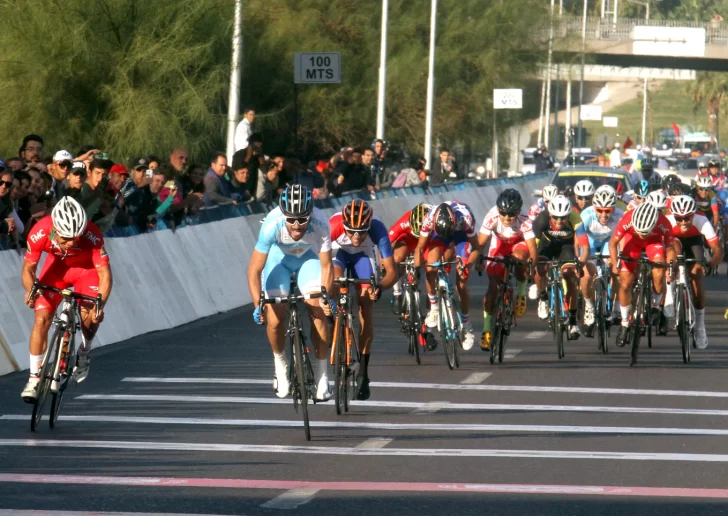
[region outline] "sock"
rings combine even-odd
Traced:
[[[393,288],[393,293],[396,297],[397,296],[401,295],[401,278],[394,283]]]
[[[705,309],[696,309],[695,312],[696,316],[695,320],[696,324],[696,327],[700,328],[704,328],[704,321]]]
[[[39,375],[41,363],[44,355],[36,355],[30,354],[30,375],[37,376]]]
[[[274,362],[276,374],[280,371],[282,373],[287,373],[288,364],[286,358],[285,353],[274,353]]]
[[[594,300],[590,299],[585,299],[585,306],[588,308],[594,308]]]
[[[659,308],[662,302],[662,300],[664,293],[656,294],[658,293],[653,292],[652,295],[652,306],[655,308]]]
[[[526,293],[527,283],[524,279],[524,281],[517,281],[517,287],[516,296],[519,297],[525,297]]]
[[[547,301],[548,299],[548,293],[545,291],[541,292],[539,292],[539,299],[543,301]]]
[[[462,313],[461,316],[462,322],[464,325],[469,323],[469,314],[465,313]]]
[[[369,353],[366,354],[362,353],[361,356],[360,366],[358,374],[359,377],[368,378],[368,366],[370,355]]]
[[[491,329],[492,314],[484,311],[484,332],[489,332]]]
[[[437,303],[437,296],[428,294],[428,298],[430,305],[431,309],[432,308],[436,307]]]
[[[80,345],[78,351],[80,354],[88,354],[90,351],[92,347],[93,338],[88,340],[87,341],[84,337],[84,339],[82,339],[81,347]]]
[[[621,320],[622,318],[621,322],[622,326],[628,327],[629,325],[629,319],[631,308],[631,303],[630,305],[624,306],[620,306]]]
[[[316,384],[318,384],[323,377],[327,374],[328,361],[325,357],[324,359],[316,359]]]
[[[569,324],[571,325],[575,325],[577,324],[576,311],[575,309],[570,309],[569,312]]]
[[[667,282],[667,286],[666,284],[667,289],[665,293],[665,303],[666,305],[670,305],[674,304],[674,300],[673,287],[671,282]]]

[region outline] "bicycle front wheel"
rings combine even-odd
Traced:
[[[677,332],[681,343],[683,362],[686,364],[690,362],[690,343],[691,345],[690,332],[688,318],[688,310],[686,286],[683,284],[678,284],[676,288],[676,296],[677,310],[676,308]]]
[[[504,356],[512,319],[513,293],[511,289],[508,288],[503,291],[502,305],[500,319],[501,326],[498,347],[498,362],[502,364]]]
[[[608,354],[607,318],[605,296],[603,285],[601,280],[597,279],[595,286],[595,305],[596,325],[599,349],[605,354]]]
[[[334,359],[335,377],[335,403],[337,415],[341,415],[345,410],[347,384],[346,379],[347,368],[346,359],[345,318],[342,314],[337,314],[333,344],[335,357]]]
[[[442,294],[441,293],[440,308],[441,326],[445,350],[446,362],[450,370],[455,369],[456,357],[455,342],[454,335],[455,329],[452,323],[450,310],[448,307]]]
[[[501,339],[503,324],[503,301],[500,295],[497,295],[493,313],[493,319],[492,323],[494,328],[492,331],[490,361],[491,365],[495,363],[497,357],[502,355],[499,350],[501,343]]]
[[[554,301],[554,320],[555,336],[557,347],[557,355],[559,359],[563,359],[564,355],[564,320],[562,316],[563,310],[563,296],[560,286],[556,291],[556,298]]]
[[[59,324],[55,329],[47,348],[39,376],[40,380],[37,389],[37,394],[32,413],[31,420],[31,431],[35,431],[42,418],[42,411],[49,392],[55,370],[56,359],[58,361],[58,351],[61,345],[63,335],[64,331]]]
[[[640,286],[640,287],[636,297],[636,303],[633,304],[633,318],[630,324],[631,330],[631,352],[630,367],[636,364],[639,351],[639,347],[641,335],[641,330],[643,322],[642,319],[645,313],[644,304],[645,293],[644,290],[644,285]]]
[[[298,396],[300,402],[306,440],[311,441],[310,431],[308,409],[308,399],[309,395],[307,381],[307,373],[304,362],[304,354],[303,343],[301,337],[300,329],[297,326],[291,338],[291,344],[293,349]]]

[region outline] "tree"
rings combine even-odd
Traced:
[[[696,80],[688,84],[687,89],[692,98],[696,112],[705,102],[708,119],[708,132],[714,136],[717,143],[719,140],[719,118],[721,105],[728,97],[728,73],[704,72],[698,72],[696,75]]]

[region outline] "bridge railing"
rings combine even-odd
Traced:
[[[618,18],[616,25],[612,19],[604,19],[596,17],[588,17],[586,25],[586,37],[590,40],[631,40],[633,28],[637,26],[648,26],[686,28],[706,28],[706,44],[724,45],[728,46],[728,22],[700,22],[685,20],[671,20],[657,19],[651,20],[624,18]],[[580,37],[584,18],[575,16],[563,16],[555,18],[555,38]]]

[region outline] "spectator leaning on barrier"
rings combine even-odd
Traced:
[[[189,167],[187,172],[183,177],[181,181],[182,183],[184,193],[187,194],[194,192],[204,194],[204,179],[206,172],[204,166],[198,164],[194,164]]]
[[[365,168],[371,183],[368,187],[369,191],[375,190],[379,190],[379,179],[378,175],[379,171],[373,162],[374,156],[374,151],[370,148],[363,150],[362,157],[362,164],[364,168]]]
[[[354,148],[349,155],[347,160],[340,161],[334,172],[332,189],[334,194],[339,196],[346,192],[365,189],[374,190],[374,184],[369,172],[362,164],[362,150],[359,148]]]
[[[248,139],[249,144],[244,153],[243,161],[248,162],[250,175],[247,184],[248,190],[254,193],[257,189],[259,170],[261,174],[267,171],[266,160],[263,147],[264,143],[261,133],[252,133]]]
[[[66,186],[64,184],[70,171],[73,167],[73,155],[68,151],[64,150],[60,150],[54,154],[52,163],[48,167],[48,172],[52,179],[51,189],[53,192],[54,202],[55,202],[65,195]]]
[[[84,184],[81,189],[81,193],[79,201],[86,212],[88,219],[93,221],[98,214],[105,191],[105,187],[106,181],[105,177],[109,170],[107,160],[93,160],[89,166],[89,170]]]
[[[177,192],[177,187],[175,182],[168,189],[167,194],[164,200],[161,199],[160,195],[167,180],[164,169],[158,169],[153,170],[153,174],[150,184],[142,188],[142,203],[135,217],[135,222],[141,233],[158,227],[158,218],[165,217],[171,208],[175,199]]]
[[[22,159],[18,157],[13,157],[5,160],[5,168],[13,172],[21,171],[24,167]]]
[[[375,139],[372,146],[374,155],[372,160],[373,172],[373,176],[377,185],[385,182],[384,173],[385,175],[385,161],[387,153],[385,142],[380,139]]]
[[[16,231],[16,225],[20,221],[13,205],[13,200],[11,194],[14,184],[13,174],[8,170],[0,173],[0,235],[8,235]],[[23,232],[23,228],[17,228],[19,232]]]
[[[533,152],[533,156],[535,164],[535,173],[542,173],[547,171],[553,169],[554,163],[552,156],[550,155],[546,146],[541,146],[541,148]]]
[[[420,177],[424,176],[425,162],[423,158],[414,156],[410,158],[408,169],[407,167],[401,171],[390,185],[385,185],[394,188],[402,187],[421,186],[427,182]]]
[[[458,176],[456,164],[456,158],[452,155],[448,149],[444,148],[440,150],[439,159],[437,166],[439,169],[444,180],[457,180]]]
[[[265,174],[259,174],[258,184],[256,191],[256,200],[265,204],[272,204],[277,193],[275,187],[279,169],[275,163],[270,163],[268,170]]]
[[[314,161],[309,163],[307,167],[303,166],[298,158],[289,158],[286,162],[287,176],[289,185],[298,184],[305,186],[315,194],[320,190],[324,188],[325,182],[324,176],[317,170],[318,162]]]
[[[211,159],[210,169],[204,179],[205,191],[204,198],[205,206],[213,206],[232,203],[237,205],[237,202],[232,200],[229,181],[225,178],[225,173],[227,165],[227,159],[225,154],[221,152],[216,152]]]
[[[80,202],[81,191],[86,179],[87,173],[85,164],[83,162],[75,161],[67,177],[67,181],[68,187],[65,193]]]
[[[255,110],[251,107],[246,107],[243,111],[243,118],[237,125],[234,138],[235,151],[245,149],[249,144],[249,136],[254,133]]]
[[[248,190],[246,185],[249,177],[249,167],[247,162],[241,161],[234,164],[230,185],[231,198],[238,203],[247,202],[253,199],[252,195]]]

